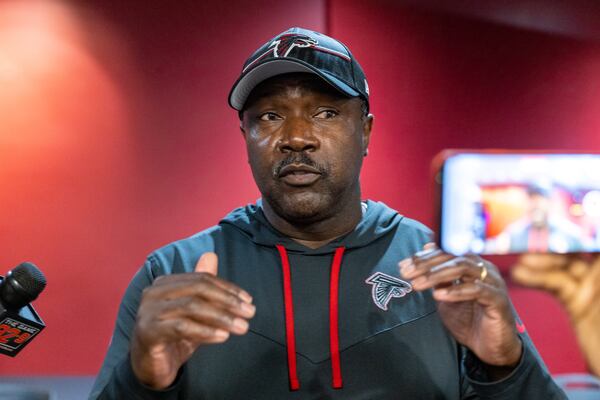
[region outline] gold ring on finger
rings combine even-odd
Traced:
[[[481,269],[479,280],[483,282],[487,276],[488,275],[488,271],[483,261],[481,261],[476,265],[482,268]]]

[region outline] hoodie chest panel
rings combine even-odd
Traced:
[[[282,262],[276,249],[258,246],[252,248],[236,249],[236,243],[228,242],[226,251],[219,255],[219,275],[223,278],[235,283],[249,292],[253,297],[257,315],[250,321],[250,331],[285,347],[286,346]],[[289,253],[292,290],[297,353],[313,362],[319,362],[329,357],[329,289],[330,267],[333,255],[308,255]]]
[[[408,324],[386,331],[367,340],[359,346],[355,346],[343,352],[342,363],[344,386],[341,390],[332,389],[329,362],[315,364],[302,357],[298,357],[298,368],[301,387],[299,391],[293,392],[289,390],[285,348],[274,345],[259,335],[234,336],[224,344],[201,347],[188,362],[185,389],[182,398],[220,399],[276,399],[321,400],[325,399],[356,400],[386,400],[395,399],[430,400],[435,399],[456,400],[460,398],[458,359],[453,347],[453,341],[439,329],[440,320],[431,314],[419,320],[418,324]]]
[[[219,253],[219,276],[234,283],[248,292],[253,298],[253,303],[256,307],[256,314],[250,321],[250,333],[258,334],[280,346],[285,347],[285,321],[281,262],[277,253],[276,249],[260,246],[249,247],[243,238],[242,240],[228,240]]]
[[[414,253],[414,249],[394,239],[394,234],[387,239],[381,240],[366,247],[347,250],[342,260],[339,291],[339,335],[341,351],[365,341],[373,336],[408,323],[412,323],[423,317],[435,312],[435,305],[429,293],[419,293],[412,291],[403,297],[390,299],[387,311],[378,308],[373,300],[372,291],[373,287],[365,281],[377,271],[399,279],[398,261]],[[245,289],[253,296],[257,311],[255,316],[250,322],[251,333],[259,334],[285,348],[285,322],[281,260],[276,249],[262,246],[249,247],[242,241],[230,240],[220,254],[219,275]],[[297,354],[313,363],[319,363],[329,359],[329,314],[330,306],[329,289],[331,265],[333,254],[304,254],[289,252]]]
[[[430,292],[420,292],[410,291],[401,297],[390,297],[386,311],[377,306],[373,294],[374,285],[367,283],[367,279],[377,273],[383,273],[393,278],[402,279],[399,272],[398,262],[414,253],[413,249],[403,245],[398,240],[389,238],[373,244],[367,248],[359,248],[348,251],[342,264],[340,284],[340,345],[343,350],[369,338],[391,329],[400,327],[405,324],[417,323],[420,319],[436,312],[436,306]]]
[[[395,337],[402,338],[402,325],[414,322],[436,312],[436,306],[429,293],[410,292],[403,297],[390,299],[387,311],[380,309],[373,300],[372,292],[373,286],[365,282],[375,272],[382,272],[394,277],[399,278],[397,262],[404,257],[402,249],[390,247],[384,241],[378,245],[372,245],[367,248],[351,249],[346,252],[342,261],[340,277],[338,305],[339,309],[339,338],[341,351],[360,344],[375,336],[391,329],[399,328]],[[330,358],[329,336],[330,287],[330,274],[333,255],[314,255],[290,254],[290,259],[294,306],[294,318],[297,349],[297,353],[314,363],[324,362]],[[414,338],[406,337],[406,341],[411,342]],[[405,335],[410,335],[412,331],[407,330]]]
[[[331,268],[331,264],[333,260],[333,254],[325,255],[306,255],[289,253],[294,311],[294,318],[297,353],[315,363],[321,362],[328,359],[330,355],[329,338],[329,323],[330,302],[329,291]]]

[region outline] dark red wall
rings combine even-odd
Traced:
[[[575,40],[456,17],[413,10],[380,0],[373,3],[332,0],[330,10],[331,34],[350,44],[367,73],[372,95],[372,108],[376,118],[369,158],[363,174],[363,188],[368,196],[393,200],[395,206],[420,219],[432,222],[432,208],[423,206],[423,199],[429,199],[429,165],[433,156],[442,149],[450,147],[528,149],[576,149],[590,151],[600,151],[600,44]]]
[[[49,328],[17,358],[0,361],[0,374],[95,374],[107,347],[121,295],[132,276],[152,249],[210,226],[233,207],[255,200],[259,196],[249,171],[235,113],[227,107],[226,96],[250,50],[292,25],[326,31],[346,42],[358,57],[369,76],[376,127],[363,176],[364,196],[382,200],[410,216],[432,223],[429,163],[436,151],[449,147],[561,148],[599,150],[599,138],[600,48],[596,44],[402,8],[383,1],[365,3],[353,0],[282,2],[266,0],[232,2],[179,2],[171,9],[162,2],[26,2],[0,1],[0,53],[9,56],[0,59],[0,273],[26,259],[37,263],[48,276],[49,286],[35,304]],[[582,358],[564,354],[576,348],[563,312],[548,296],[513,290],[516,303],[553,372],[584,370]]]

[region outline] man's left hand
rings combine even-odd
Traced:
[[[444,324],[457,341],[468,348],[484,363],[494,367],[513,367],[518,364],[522,351],[522,344],[518,336],[505,284],[497,268],[491,263],[476,256],[455,257],[440,250],[432,243],[425,245],[424,250],[399,263],[402,275],[406,279],[410,280],[415,291],[424,291],[433,288],[433,297],[438,303],[438,312]]]

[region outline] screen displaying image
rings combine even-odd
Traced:
[[[445,161],[442,172],[441,245],[445,250],[454,254],[476,253],[481,254],[502,254],[532,252],[566,253],[585,251],[600,252],[600,155],[580,154],[465,154],[452,155]]]

